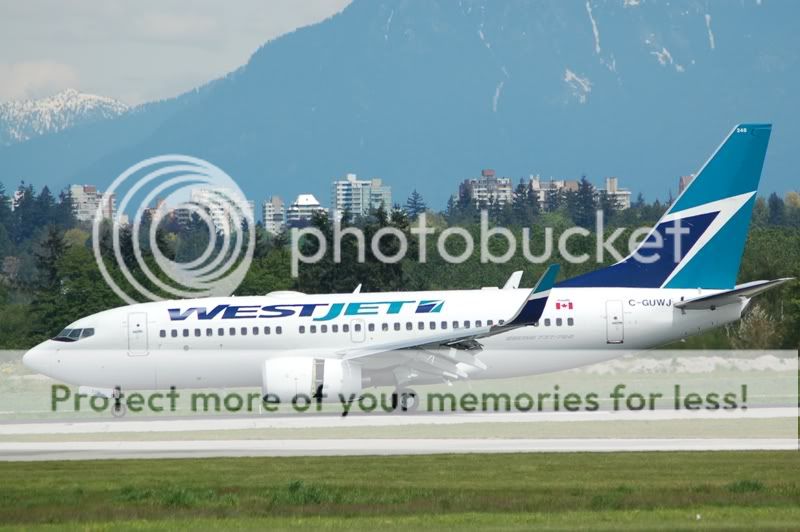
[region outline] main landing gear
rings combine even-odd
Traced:
[[[404,412],[416,412],[419,406],[419,396],[415,390],[408,388],[397,388],[393,394],[392,398],[393,406],[395,407],[395,411]]]

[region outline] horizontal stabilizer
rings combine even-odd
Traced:
[[[523,274],[522,270],[513,272],[503,287],[504,290],[513,290],[518,289]]]
[[[722,292],[716,294],[679,302],[673,304],[677,308],[687,310],[711,310],[726,305],[738,303],[743,299],[751,298],[767,290],[784,283],[794,278],[780,278],[782,279],[754,281],[737,286],[733,289]]]

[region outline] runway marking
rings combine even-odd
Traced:
[[[0,435],[90,434],[99,433],[172,432],[185,432],[227,430],[272,429],[388,427],[416,425],[447,425],[487,423],[596,422],[692,420],[713,420],[798,418],[798,407],[781,407],[777,408],[752,408],[747,410],[719,411],[675,411],[671,410],[632,412],[599,412],[461,413],[413,415],[400,415],[314,416],[301,414],[277,417],[260,417],[205,419],[179,419],[137,420],[80,421],[68,422],[62,421],[29,423],[10,423],[0,424]]]

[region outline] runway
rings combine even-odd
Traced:
[[[785,439],[585,439],[556,439],[552,440],[534,439],[359,439],[318,440],[224,440],[119,442],[0,443],[0,459],[7,461],[130,459],[221,457],[379,455],[491,453],[572,452],[706,451],[781,450],[798,450],[797,441]]]
[[[399,415],[287,415],[251,417],[124,419],[0,423],[0,461],[10,461],[267,456],[398,455],[409,454],[571,452],[712,451],[757,450],[797,450],[797,407],[757,408],[727,412],[685,412],[672,410],[640,412],[459,413]],[[638,422],[643,427],[661,423],[682,423],[701,419],[703,426],[716,421],[735,422],[735,432],[708,432],[699,437],[675,433],[620,432],[619,428]],[[570,423],[576,427],[588,423],[603,429],[602,433],[588,431],[584,433],[547,432]],[[776,433],[759,433],[747,430],[746,423],[777,423],[782,428]],[[524,432],[502,432],[522,425]]]

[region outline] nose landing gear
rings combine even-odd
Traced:
[[[122,401],[122,395],[121,388],[118,386],[114,388],[113,393],[114,404],[113,404],[111,412],[113,417],[120,418],[124,416],[127,412],[127,406]]]

